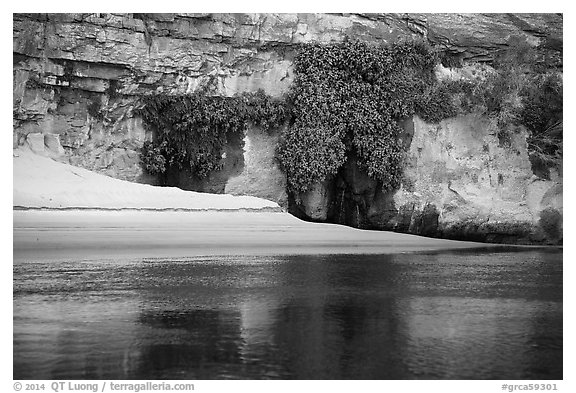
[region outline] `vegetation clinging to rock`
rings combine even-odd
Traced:
[[[287,100],[272,99],[261,91],[230,97],[208,96],[205,91],[183,96],[153,96],[145,98],[141,112],[146,124],[156,131],[155,141],[144,144],[141,156],[144,168],[151,173],[162,173],[175,165],[182,169],[185,165],[201,178],[221,166],[223,148],[230,133],[243,133],[250,122],[266,129],[277,128],[291,118],[291,126],[285,129],[278,151],[278,157],[286,173],[289,189],[296,193],[305,192],[309,186],[336,174],[352,153],[371,178],[381,181],[384,190],[398,188],[402,178],[402,149],[398,121],[416,114],[426,121],[435,123],[458,114],[480,112],[495,120],[503,141],[515,124],[523,124],[531,133],[528,142],[531,155],[542,162],[561,161],[562,145],[562,75],[537,61],[534,49],[524,44],[519,44],[499,56],[490,70],[479,77],[437,80],[435,69],[439,62],[438,53],[424,43],[409,41],[380,46],[359,42],[348,42],[327,45],[307,44],[301,46],[294,63],[295,78]]]
[[[289,100],[292,105],[294,124],[286,133],[277,153],[286,172],[290,190],[297,193],[306,191],[309,186],[335,174],[345,161],[352,150],[371,178],[381,181],[384,189],[393,189],[399,186],[402,175],[402,150],[399,138],[401,130],[397,121],[417,113],[429,120],[436,121],[438,116],[447,117],[456,114],[444,92],[438,89],[434,69],[438,61],[437,53],[424,43],[416,42],[402,42],[387,46],[377,46],[359,42],[347,42],[331,45],[311,44],[303,45],[295,59],[295,80],[291,88]]]
[[[477,112],[486,115],[496,123],[501,141],[507,140],[515,125],[524,125],[530,133],[528,140],[528,149],[531,156],[546,166],[561,163],[562,155],[563,83],[557,62],[546,58],[537,47],[533,47],[526,43],[512,40],[508,49],[504,50],[497,56],[490,71],[482,73],[477,77],[454,80],[447,79],[440,82],[439,88],[448,92],[448,96],[453,98],[453,110],[457,113]]]
[[[144,143],[140,157],[144,168],[151,174],[163,173],[169,168],[175,166],[180,169],[187,167],[200,178],[221,167],[223,149],[231,133],[244,133],[250,122],[267,130],[278,127],[285,122],[288,114],[284,101],[272,98],[259,91],[255,93],[247,93],[233,97],[209,96],[202,92],[186,95],[176,96],[158,95],[146,97],[140,112],[146,125],[155,131],[155,141]]]

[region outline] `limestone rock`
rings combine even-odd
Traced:
[[[242,170],[239,175],[229,178],[226,184],[224,192],[229,194],[238,195],[249,195],[256,196],[273,201],[285,208],[287,207],[286,179],[280,168],[275,155],[275,151],[279,136],[279,132],[277,131],[271,134],[257,128],[250,128],[247,132],[244,141],[243,153],[244,159],[244,165]]]
[[[22,141],[26,122],[60,122],[60,129],[48,131],[61,134],[63,145],[76,149],[86,142],[91,127],[97,122],[106,130],[118,120],[132,117],[132,108],[139,106],[139,96],[160,92],[167,94],[186,94],[210,85],[218,94],[229,96],[246,91],[262,90],[276,97],[286,94],[293,79],[292,62],[297,44],[307,42],[340,42],[347,39],[358,39],[374,43],[390,42],[407,37],[422,38],[448,49],[464,58],[490,60],[496,50],[506,46],[510,37],[519,37],[530,43],[544,42],[552,52],[561,54],[562,30],[562,16],[555,14],[152,14],[13,14],[14,90],[14,113],[17,120],[15,140]],[[94,122],[90,125],[84,113],[93,108]],[[106,117],[113,109],[115,113],[111,119]]]
[[[44,143],[45,147],[48,151],[52,155],[60,156],[64,154],[64,150],[60,142],[60,138],[58,134],[54,134],[48,133],[44,135]]]
[[[42,155],[46,153],[44,141],[44,137],[45,136],[40,133],[31,133],[26,136],[26,143],[29,148],[35,153],[39,154],[43,154]]]
[[[440,44],[456,54],[460,54],[463,58],[484,61],[491,60],[496,52],[511,43],[510,38],[519,39],[534,45],[542,42],[551,47],[561,45],[563,16],[556,14],[462,14],[433,13],[435,14],[407,14],[406,19],[411,29],[425,35],[429,41]]]
[[[318,185],[302,197],[302,204],[296,212],[304,212],[304,218],[325,220],[357,227],[392,230],[428,236],[505,243],[543,243],[556,244],[562,240],[562,177],[553,175],[550,180],[537,178],[532,172],[526,144],[527,132],[521,128],[512,136],[510,146],[501,146],[492,124],[488,119],[473,115],[468,115],[445,120],[438,124],[429,124],[415,117],[411,126],[403,125],[411,130],[412,139],[407,152],[403,184],[398,191],[383,192],[380,183],[369,178],[356,163],[354,157],[350,158],[330,184]]]
[[[323,181],[325,182],[313,184],[307,192],[300,194],[301,203],[300,203],[307,218],[317,221],[327,221],[331,197],[329,181]]]

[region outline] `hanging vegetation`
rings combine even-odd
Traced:
[[[294,125],[286,131],[279,147],[278,156],[286,172],[290,190],[297,193],[306,191],[309,186],[337,173],[352,151],[371,177],[381,181],[385,189],[393,189],[399,186],[402,175],[402,150],[399,138],[400,131],[399,120],[417,113],[427,120],[433,121],[454,115],[455,111],[445,92],[438,89],[433,67],[438,63],[437,54],[427,45],[417,42],[404,42],[386,46],[377,46],[359,42],[346,42],[332,45],[309,44],[302,47],[295,59],[295,80],[291,89],[289,99],[292,106]]]
[[[200,178],[221,167],[223,149],[232,133],[244,133],[250,123],[268,130],[278,127],[286,121],[287,111],[283,101],[269,97],[261,91],[254,93],[247,93],[233,97],[209,96],[202,92],[186,95],[176,96],[158,95],[145,98],[140,112],[146,125],[155,132],[155,140],[144,144],[140,156],[144,168],[151,174],[164,173],[169,167],[187,168]]]

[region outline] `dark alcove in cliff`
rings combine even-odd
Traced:
[[[181,168],[177,165],[168,166],[166,173],[159,175],[161,185],[177,187],[184,190],[221,194],[225,192],[225,188],[228,181],[231,177],[238,176],[244,168],[244,142],[242,133],[238,132],[230,132],[227,136],[227,142],[224,147],[221,170],[211,171],[206,177],[200,177],[195,174],[188,168]]]
[[[397,190],[384,190],[383,183],[369,177],[366,170],[361,166],[355,153],[351,151],[345,163],[339,170],[336,175],[328,179],[303,195],[289,197],[289,212],[298,217],[305,220],[326,222],[346,225],[363,229],[374,229],[416,233],[429,236],[436,236],[438,227],[438,214],[435,209],[426,209],[422,213],[418,213],[418,219],[413,221],[414,209],[396,208],[393,197]],[[414,133],[414,124],[411,117],[400,122],[401,130],[400,138],[404,152],[409,149]]]

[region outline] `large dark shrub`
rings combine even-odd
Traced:
[[[291,129],[286,130],[283,141],[279,148],[279,158],[287,174],[289,189],[294,192],[303,192],[312,184],[336,173],[345,160],[348,153],[353,151],[370,177],[382,182],[383,188],[390,189],[398,187],[402,176],[402,148],[399,142],[399,120],[420,112],[426,120],[437,121],[456,114],[450,97],[444,89],[438,88],[434,72],[438,59],[436,52],[422,42],[402,42],[387,46],[373,45],[356,41],[330,45],[310,44],[302,46],[295,59],[295,78],[289,97],[292,107],[294,123]]]

